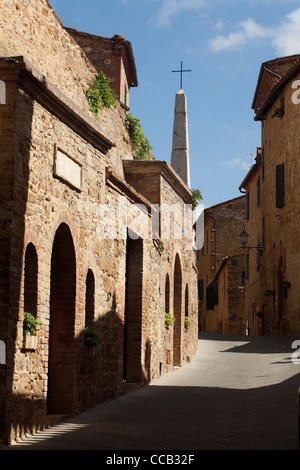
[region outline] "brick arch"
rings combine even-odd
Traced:
[[[31,313],[36,319],[38,314],[38,258],[36,249],[33,243],[29,242],[27,245],[24,256],[24,276],[23,299],[23,308],[24,312]]]
[[[75,325],[77,296],[78,288],[76,255],[73,234],[68,224],[64,221],[59,224],[56,230],[52,245],[50,280],[50,322],[49,329],[50,333],[48,365],[48,380],[47,407],[48,413],[72,413],[73,409],[73,403],[75,360]]]
[[[83,297],[84,319],[84,326],[91,326],[95,319],[96,311],[96,301],[97,281],[98,277],[97,275],[98,269],[95,260],[92,256],[88,256],[83,265],[82,271],[83,291]],[[91,305],[93,300],[93,306]],[[91,320],[93,316],[93,322]]]
[[[41,257],[40,250],[40,239],[39,234],[37,231],[26,229],[24,236],[22,263],[21,288],[21,299],[19,312],[20,320],[23,321],[23,313],[27,310],[33,310],[29,313],[35,314],[33,315],[39,318],[40,314],[39,310],[40,300],[40,292],[39,288],[40,282],[40,261]]]
[[[72,236],[74,246],[76,261],[77,266],[80,266],[80,247],[79,236],[76,223],[72,215],[68,211],[65,210],[61,211],[53,222],[50,232],[49,243],[50,253],[52,253],[52,249],[55,236],[58,229],[61,224],[64,223],[68,226]]]
[[[173,331],[173,364],[177,366],[181,364],[181,347],[182,325],[182,269],[180,257],[178,252],[175,257],[174,267],[173,290],[173,313],[175,320]]]
[[[185,298],[184,303],[185,317],[188,317],[189,315],[189,301],[190,303],[189,294],[189,284],[187,281],[185,284]]]
[[[165,301],[165,312],[170,313],[170,290],[171,292],[170,283],[170,276],[168,272],[165,275],[165,297],[164,295]]]

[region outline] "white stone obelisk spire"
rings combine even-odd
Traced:
[[[176,94],[174,115],[173,134],[171,161],[171,165],[184,182],[190,189],[190,174],[189,151],[188,126],[187,111],[187,105],[186,94],[181,88]]]

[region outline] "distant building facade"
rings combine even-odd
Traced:
[[[240,234],[243,230],[245,217],[245,197],[241,196],[206,208],[200,217],[204,217],[203,246],[197,253],[199,312],[199,328],[203,331],[224,333],[228,332],[241,333],[244,327],[244,294],[242,289],[244,280],[244,266],[240,241]]]

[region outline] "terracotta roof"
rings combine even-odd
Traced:
[[[260,120],[265,118],[265,114],[278,96],[282,89],[291,78],[299,72],[300,68],[300,54],[278,58],[265,62],[261,66],[258,81],[253,99],[252,106],[256,114],[255,120]]]

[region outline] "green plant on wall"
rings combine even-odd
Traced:
[[[200,190],[195,190],[193,189],[191,190],[193,195],[192,207],[193,209],[199,204],[200,200],[202,200],[203,199]]]
[[[96,76],[94,77],[85,93],[90,107],[93,113],[97,116],[99,110],[103,109],[104,107],[111,108],[115,106],[116,104],[117,95],[110,85],[110,78],[106,76],[102,71]]]
[[[144,160],[150,158],[150,152],[152,148],[149,141],[145,136],[142,128],[140,123],[140,119],[135,118],[130,112],[125,118],[125,124],[129,132],[131,140],[136,152],[134,159],[139,160]]]
[[[99,343],[99,338],[97,333],[94,327],[86,327],[84,331],[84,345],[88,347],[90,347],[97,346]]]
[[[161,255],[164,250],[164,245],[162,241],[161,240],[157,240],[159,241],[156,241],[155,245],[157,250],[160,255]]]
[[[192,325],[192,322],[190,318],[186,316],[185,317],[185,327],[188,331],[191,327]]]
[[[170,314],[171,313],[165,312],[165,322],[166,326],[174,326],[175,322],[175,318]]]
[[[36,329],[37,325],[42,325],[42,323],[38,322],[38,321],[32,314],[28,312],[24,312],[23,325],[23,333],[25,334],[36,335]]]

